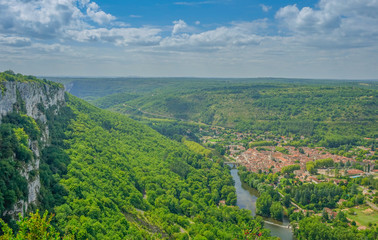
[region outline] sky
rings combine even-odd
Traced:
[[[273,77],[339,79],[378,79],[378,0],[206,0],[185,1],[181,0],[0,0],[0,71],[11,70],[24,74],[42,76],[77,76],[100,77],[130,76],[153,77]]]

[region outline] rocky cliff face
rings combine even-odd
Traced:
[[[38,172],[39,168],[41,149],[49,144],[49,130],[46,123],[47,119],[45,111],[53,106],[56,112],[65,104],[64,95],[64,90],[65,89],[36,82],[3,82],[3,90],[0,94],[0,122],[4,116],[14,111],[20,111],[36,120],[41,122],[43,127],[41,128],[42,135],[41,139],[33,141],[29,139],[29,148],[33,151],[34,155],[33,160],[29,163],[25,165],[21,171],[21,175],[27,179],[28,185],[28,197],[27,201],[20,200],[15,205],[12,210],[4,213],[10,215],[24,214],[30,205],[36,203],[40,187],[41,187],[39,174],[35,175],[31,174],[31,172]]]
[[[26,83],[20,82],[7,82],[3,83],[5,90],[1,93],[0,98],[0,121],[2,117],[13,111],[15,104],[21,100],[25,103],[26,113],[29,116],[37,120],[38,119],[44,123],[46,123],[46,117],[41,109],[41,105],[46,109],[47,109],[53,106],[61,106],[64,102],[64,89],[50,86],[50,85],[31,82]]]

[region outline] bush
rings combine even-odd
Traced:
[[[0,218],[0,225],[2,225],[2,230],[3,234],[0,238],[0,240],[16,240],[20,239],[41,240],[59,240],[61,239],[60,235],[51,224],[51,222],[53,215],[48,216],[47,210],[41,217],[40,215],[38,209],[36,213],[30,213],[29,218],[22,218],[20,215],[20,220],[16,223],[19,227],[19,231],[15,235],[12,229]],[[62,239],[68,240],[74,239],[73,236],[66,236]]]

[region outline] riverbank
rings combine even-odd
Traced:
[[[231,169],[231,174],[235,183],[234,185],[236,189],[237,199],[237,207],[242,208],[250,210],[253,216],[257,215],[256,214],[256,202],[258,198],[259,194],[256,189],[251,188],[246,184],[241,182],[237,169]],[[272,236],[276,236],[284,240],[292,240],[294,239],[292,230],[288,219],[284,217],[283,222],[268,218],[264,218],[264,223],[265,221],[264,227],[270,229]]]

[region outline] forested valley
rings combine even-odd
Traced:
[[[205,155],[221,157],[227,161],[242,164],[239,170],[240,180],[258,191],[260,195],[256,203],[256,213],[266,219],[288,219],[293,229],[294,236],[299,239],[350,239],[375,239],[377,235],[377,224],[378,216],[373,207],[378,203],[377,186],[378,155],[375,150],[377,135],[377,81],[314,80],[308,79],[219,79],[167,78],[145,79],[119,78],[106,80],[110,83],[104,92],[99,93],[97,89],[104,84],[100,79],[58,79],[63,83],[76,95],[100,107],[124,114],[153,128],[162,134],[178,142],[182,142],[193,150]]]
[[[34,157],[28,146],[30,139],[40,141],[41,129],[45,129],[44,123],[27,116],[24,108],[25,102],[20,97],[13,111],[2,119],[1,128],[1,177],[0,214],[7,223],[1,222],[3,233],[2,239],[11,239],[12,231],[22,237],[34,231],[43,234],[43,230],[51,231],[51,236],[63,236],[74,239],[239,239],[245,238],[245,231],[249,230],[250,234],[259,235],[263,239],[270,239],[269,231],[262,228],[262,220],[253,218],[248,211],[232,207],[236,201],[235,191],[228,167],[223,164],[223,160],[215,155],[211,158],[184,145],[161,135],[149,127],[120,114],[99,109],[67,93],[64,105],[44,109],[41,105],[39,110],[46,115],[50,138],[49,143],[41,151],[40,168],[32,174],[40,176],[41,187],[37,201],[28,208],[30,213],[39,209],[39,213],[17,223],[16,218],[6,215],[17,201],[26,200],[28,188],[26,180],[22,173],[23,166]],[[5,72],[0,75],[2,83],[9,82],[35,83],[36,79],[11,72]],[[54,228],[36,229],[39,225],[32,225],[37,221],[50,224]],[[54,214],[54,218],[40,217],[44,211]],[[40,86],[55,84],[47,81]],[[10,90],[3,88],[3,94]]]
[[[99,107],[126,114],[136,119],[153,121],[157,119],[174,120],[201,123],[211,126],[219,126],[233,129],[240,132],[251,132],[262,134],[268,132],[278,135],[306,136],[313,145],[328,147],[337,147],[343,145],[354,145],[364,138],[376,138],[378,133],[376,128],[377,116],[377,81],[312,80],[308,79],[227,79],[165,78],[139,79],[127,78],[107,79],[103,81],[99,79],[51,79],[64,83],[73,94],[89,101]]]

